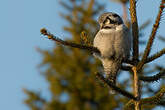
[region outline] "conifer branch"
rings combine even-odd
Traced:
[[[100,79],[102,82],[106,84],[115,91],[128,98],[135,100],[137,100],[137,98],[135,97],[130,93],[124,90],[123,90],[120,88],[112,84],[108,79],[104,78],[101,74],[97,72],[96,75],[96,77]]]
[[[41,30],[41,34],[46,35],[48,38],[49,39],[61,44],[67,46],[81,49],[87,50],[93,53],[101,54],[100,53],[100,51],[96,48],[92,46],[88,46],[75,43],[71,42],[68,42],[61,39],[55,36],[49,32],[44,28],[42,29]]]
[[[138,70],[140,70],[142,68],[146,61],[151,49],[153,42],[155,38],[156,33],[159,26],[160,22],[164,7],[165,1],[165,0],[162,0],[160,4],[159,11],[159,12],[156,19],[155,24],[153,26],[152,31],[150,36],[146,47],[141,61],[139,62],[138,66]]]
[[[163,78],[161,77],[165,75],[165,70],[164,70],[162,71],[157,74],[153,76],[140,76],[139,79],[143,81],[150,82],[158,81],[160,78]]]
[[[152,62],[154,60],[164,55],[165,55],[165,49],[164,47],[161,51],[147,58],[145,62],[146,63]]]
[[[160,99],[164,98],[163,97],[165,93],[165,88],[163,87],[157,94],[151,97],[142,99],[141,98],[140,103],[141,105],[145,105],[147,104],[150,105],[148,104],[155,105],[165,105],[165,101]],[[135,106],[134,100],[131,100],[125,105],[124,110],[133,110]]]
[[[162,87],[164,88],[160,88],[162,89],[155,95],[151,97],[142,99],[140,102],[142,105],[147,104],[158,104],[162,101],[161,100],[163,97],[165,93],[165,87]]]
[[[139,42],[138,36],[139,38],[138,24],[136,12],[136,1],[134,0],[130,0],[130,11],[131,19],[132,29],[133,43],[133,59],[134,61],[138,61],[139,51],[139,46],[138,48]]]

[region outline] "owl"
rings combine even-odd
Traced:
[[[100,59],[104,68],[104,72],[106,77],[112,84],[116,85],[116,77],[119,70],[121,68],[122,62],[124,59],[128,59],[130,55],[131,45],[132,45],[132,41],[129,29],[127,28],[123,22],[122,18],[117,14],[112,12],[102,13],[98,20],[99,26],[100,24],[100,29],[96,35],[94,39],[93,46],[97,48],[100,52],[100,54],[93,53],[95,54],[93,55]]]

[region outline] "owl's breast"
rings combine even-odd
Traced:
[[[130,44],[128,37],[129,37],[127,33],[125,35],[125,31],[121,28],[122,29],[114,30],[108,30],[110,31],[106,30],[107,31],[100,30],[97,34],[94,39],[94,47],[96,47],[100,50],[102,57],[104,57],[108,58],[112,57],[112,56],[117,58],[122,57],[128,57],[130,52],[130,46],[129,42]]]
[[[115,53],[115,49],[114,51],[115,47],[114,49],[115,35],[115,33],[111,32],[108,33],[106,32],[99,31],[95,37],[94,42],[94,47],[96,47],[100,50],[102,57],[110,57],[114,55]]]

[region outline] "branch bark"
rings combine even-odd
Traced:
[[[138,48],[139,41],[138,37],[139,37],[138,25],[136,13],[136,1],[134,0],[130,0],[130,11],[131,19],[132,29],[133,43],[133,59],[134,61],[138,61],[139,53],[139,46]]]
[[[130,0],[130,10],[131,20],[132,28],[133,44],[133,61],[135,62],[135,66],[132,67],[132,70],[134,74],[134,80],[133,84],[134,82],[134,88],[133,86],[134,91],[134,95],[137,99],[137,101],[134,101],[135,106],[135,110],[141,110],[141,106],[139,101],[140,99],[141,94],[140,93],[140,83],[137,71],[137,67],[136,66],[138,61],[139,53],[139,37],[138,39],[139,35],[138,24],[136,12],[136,0]]]
[[[132,70],[134,74],[134,88],[133,86],[134,91],[134,95],[137,99],[137,101],[135,101],[135,110],[141,110],[140,99],[141,98],[140,85],[139,77],[137,71],[137,67],[133,66],[135,67],[132,67]]]

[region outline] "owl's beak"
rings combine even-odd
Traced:
[[[100,29],[108,29],[115,28],[112,24],[100,24]]]

